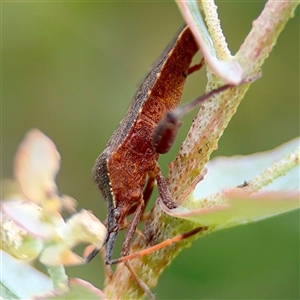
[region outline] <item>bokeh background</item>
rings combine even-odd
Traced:
[[[2,2],[2,5],[2,175],[6,178],[11,178],[13,161],[16,150],[24,135],[30,128],[39,128],[55,142],[62,157],[62,167],[57,179],[60,192],[74,197],[78,202],[79,208],[91,209],[102,221],[106,216],[106,206],[92,180],[91,170],[95,160],[123,116],[140,82],[154,61],[183,24],[183,20],[174,2],[104,2],[74,1],[24,2]],[[195,242],[191,248],[183,251],[164,273],[154,291],[160,299],[299,299],[299,212],[293,212],[254,224],[215,233]],[[220,142],[219,148],[213,155],[225,155],[246,154],[271,149],[299,135],[299,8],[280,36],[277,44],[262,69],[263,77],[252,85]],[[247,2],[217,1],[222,25],[232,53],[236,52],[251,28],[252,22],[260,13],[264,5],[264,1]],[[101,259],[97,258],[88,265],[68,268],[68,274],[72,277],[79,277],[89,281],[99,288],[103,287],[104,275]],[[188,82],[183,101],[188,101],[203,93],[205,86],[205,72],[201,71],[191,77]],[[192,120],[194,112],[184,118],[184,125],[172,152],[162,157],[160,161],[166,175],[168,164],[176,154]]]

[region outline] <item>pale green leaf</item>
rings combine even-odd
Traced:
[[[229,157],[218,157],[210,161],[206,164],[207,172],[203,181],[198,184],[194,192],[194,198],[198,199],[206,197],[213,193],[216,193],[226,189],[235,187],[251,180],[275,163],[296,149],[300,144],[300,139],[297,138],[272,150],[245,156],[240,155]],[[294,190],[299,190],[299,164],[290,170],[282,176],[278,177],[271,183],[263,188],[263,190],[275,191]]]
[[[26,264],[19,260],[15,259],[5,252],[0,250],[1,256],[1,280],[4,286],[21,299],[30,299],[32,296],[47,292],[52,289],[52,285],[51,281],[48,277],[29,265]]]
[[[180,207],[170,210],[160,201],[160,205],[165,212],[174,217],[186,219],[197,223],[202,226],[209,226],[219,229],[264,219],[272,216],[299,208],[299,147],[299,139],[297,138],[273,150],[246,156],[236,156],[228,158],[225,157],[217,158],[207,164],[208,173],[200,183],[190,197],[189,207],[178,206]]]
[[[197,1],[184,1],[176,0],[178,6],[186,22],[189,26],[195,37],[201,49],[201,51],[205,59],[207,65],[211,68],[213,72],[221,78],[227,83],[235,85],[241,83],[243,75],[243,71],[240,65],[235,61],[233,59],[229,53],[225,42],[222,50],[221,48],[222,55],[226,60],[223,61],[218,58],[217,53],[220,51],[216,51],[215,48],[214,43],[204,23],[201,15],[199,11]],[[210,9],[206,10],[206,13],[210,13],[210,18],[215,18],[215,21],[218,22],[217,14],[213,12],[217,10],[213,5]],[[220,42],[220,38],[225,39],[220,28],[219,34],[222,36],[216,37],[219,44]]]
[[[164,209],[170,216],[186,219],[194,222],[202,226],[211,226],[216,230],[257,221],[299,208],[299,192],[291,193],[273,193],[259,193],[259,195],[252,197],[238,196],[233,194],[228,196],[225,200],[227,204],[219,204],[209,207],[190,210],[181,206],[176,209],[168,210]]]

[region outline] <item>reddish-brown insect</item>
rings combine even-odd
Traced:
[[[113,134],[104,150],[97,159],[94,169],[94,177],[108,205],[106,265],[127,260],[140,255],[154,251],[166,245],[180,240],[198,232],[200,229],[185,233],[157,246],[134,255],[129,255],[129,249],[137,227],[153,189],[153,185],[156,179],[160,197],[167,207],[171,209],[177,207],[176,203],[172,200],[165,181],[157,162],[159,154],[165,153],[170,150],[181,124],[179,118],[198,104],[214,94],[219,93],[231,86],[227,85],[211,92],[181,108],[176,108],[180,102],[186,78],[189,73],[191,62],[193,57],[198,50],[198,46],[189,28],[185,27],[156,62],[139,89],[123,120]],[[112,254],[117,233],[127,226],[127,230],[121,252],[122,258],[112,260]],[[87,257],[87,261],[91,260],[97,253],[97,248]],[[131,213],[133,216],[128,226],[126,218]],[[196,69],[200,68],[199,64]]]

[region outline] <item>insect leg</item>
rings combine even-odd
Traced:
[[[149,216],[149,212],[145,213],[146,206],[150,199],[153,191],[155,182],[155,178],[154,173],[150,173],[148,179],[146,186],[143,192],[144,207],[142,215],[139,222],[147,220]],[[135,212],[137,208],[137,204],[135,203],[131,208],[129,211],[128,215],[129,215]],[[136,228],[136,234],[144,237],[143,233]],[[128,223],[124,228],[128,227],[130,223]]]
[[[183,240],[184,239],[188,238],[204,230],[207,230],[207,227],[198,227],[192,230],[178,235],[172,238],[166,240],[156,245],[150,247],[131,254],[121,257],[117,259],[110,260],[110,264],[115,264],[128,261],[129,260],[147,255],[166,247],[172,244]]]
[[[167,185],[166,179],[164,177],[158,165],[157,164],[156,171],[156,176],[157,186],[159,193],[161,199],[168,208],[171,209],[175,208],[178,206],[174,200],[173,200]]]
[[[84,257],[84,259],[86,263],[90,262],[99,252],[101,249],[102,248],[95,247],[91,253],[90,251],[87,255],[87,256]],[[110,236],[107,232],[106,240],[104,242],[102,247],[107,243],[110,237]]]
[[[147,204],[149,201],[152,194],[154,188],[155,178],[154,174],[153,173],[149,174],[149,175],[147,183],[143,192],[143,199],[145,204],[144,209],[146,208]],[[137,208],[137,204],[135,203],[130,209],[127,215],[129,215],[135,212]],[[145,219],[144,217],[143,220]]]
[[[189,68],[188,72],[188,76],[189,75],[195,72],[196,71],[200,70],[203,66],[205,63],[205,62],[204,58],[202,58],[199,64],[193,65],[193,66]]]
[[[172,110],[166,114],[165,118],[164,118],[159,122],[166,122],[167,117],[172,119],[177,118],[177,119],[181,117],[192,110],[197,106],[205,101],[211,97],[231,88],[235,85],[227,84],[212,90],[206,94],[205,94],[190,102],[180,107],[178,107]],[[259,73],[251,77],[245,79],[239,84],[244,84],[252,82],[260,78],[261,74]],[[172,117],[169,116],[172,115]]]
[[[155,180],[155,176],[154,173],[150,173],[148,179],[147,184],[143,192],[143,198],[145,205],[145,209],[149,201],[153,191],[154,187]]]
[[[166,113],[164,117],[157,125],[153,133],[152,139],[152,143],[157,153],[162,154],[167,153],[171,148],[174,142],[177,135],[179,129],[182,123],[180,120],[181,117],[209,98],[223,91],[232,87],[233,86],[228,84],[216,89],[215,89],[204,95],[203,95],[195,100],[190,102],[185,105],[176,108]]]
[[[138,224],[141,218],[142,214],[144,210],[145,205],[143,200],[142,197],[138,203],[138,204],[137,208],[129,225],[127,230],[122,248],[121,253],[122,256],[128,255],[129,253],[131,243],[136,230]],[[105,262],[108,263],[109,263],[109,261]]]

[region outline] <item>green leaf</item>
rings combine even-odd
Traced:
[[[246,156],[221,157],[213,160],[207,164],[208,173],[198,185],[192,195],[190,196],[189,207],[178,206],[180,207],[170,210],[160,200],[159,203],[163,210],[171,216],[190,220],[197,223],[201,226],[211,226],[215,230],[256,221],[299,208],[299,148],[295,149],[299,144],[299,137],[273,150]]]
[[[240,155],[229,157],[218,157],[213,159],[206,164],[206,167],[208,171],[203,181],[198,184],[194,192],[194,198],[198,199],[206,197],[213,193],[219,192],[225,189],[232,188],[242,184],[246,181],[249,185],[251,180],[252,180],[259,174],[265,171],[275,163],[281,161],[281,165],[283,168],[284,158],[294,151],[300,144],[300,139],[296,138],[272,150],[244,156]],[[273,181],[264,186],[262,190],[267,191],[282,191],[295,190],[299,189],[299,162],[295,161],[291,161],[293,165],[289,168],[289,161],[285,160],[288,170],[282,170],[282,172],[278,173],[279,169],[274,169],[269,176],[270,180],[272,175]]]
[[[244,224],[260,220],[286,212],[299,208],[299,193],[273,193],[261,193],[254,197],[249,197],[234,195],[235,194],[229,195],[226,199],[226,204],[217,205],[210,207],[190,210],[183,207],[167,211],[163,209],[171,216],[189,220],[199,224],[199,226],[211,226],[216,230]]]
[[[49,277],[48,277],[31,266],[22,262],[22,261],[15,259],[7,253],[1,250],[1,259],[2,257],[1,266],[1,280],[3,285],[20,299],[28,299],[35,295],[44,293],[52,289],[52,283]]]

